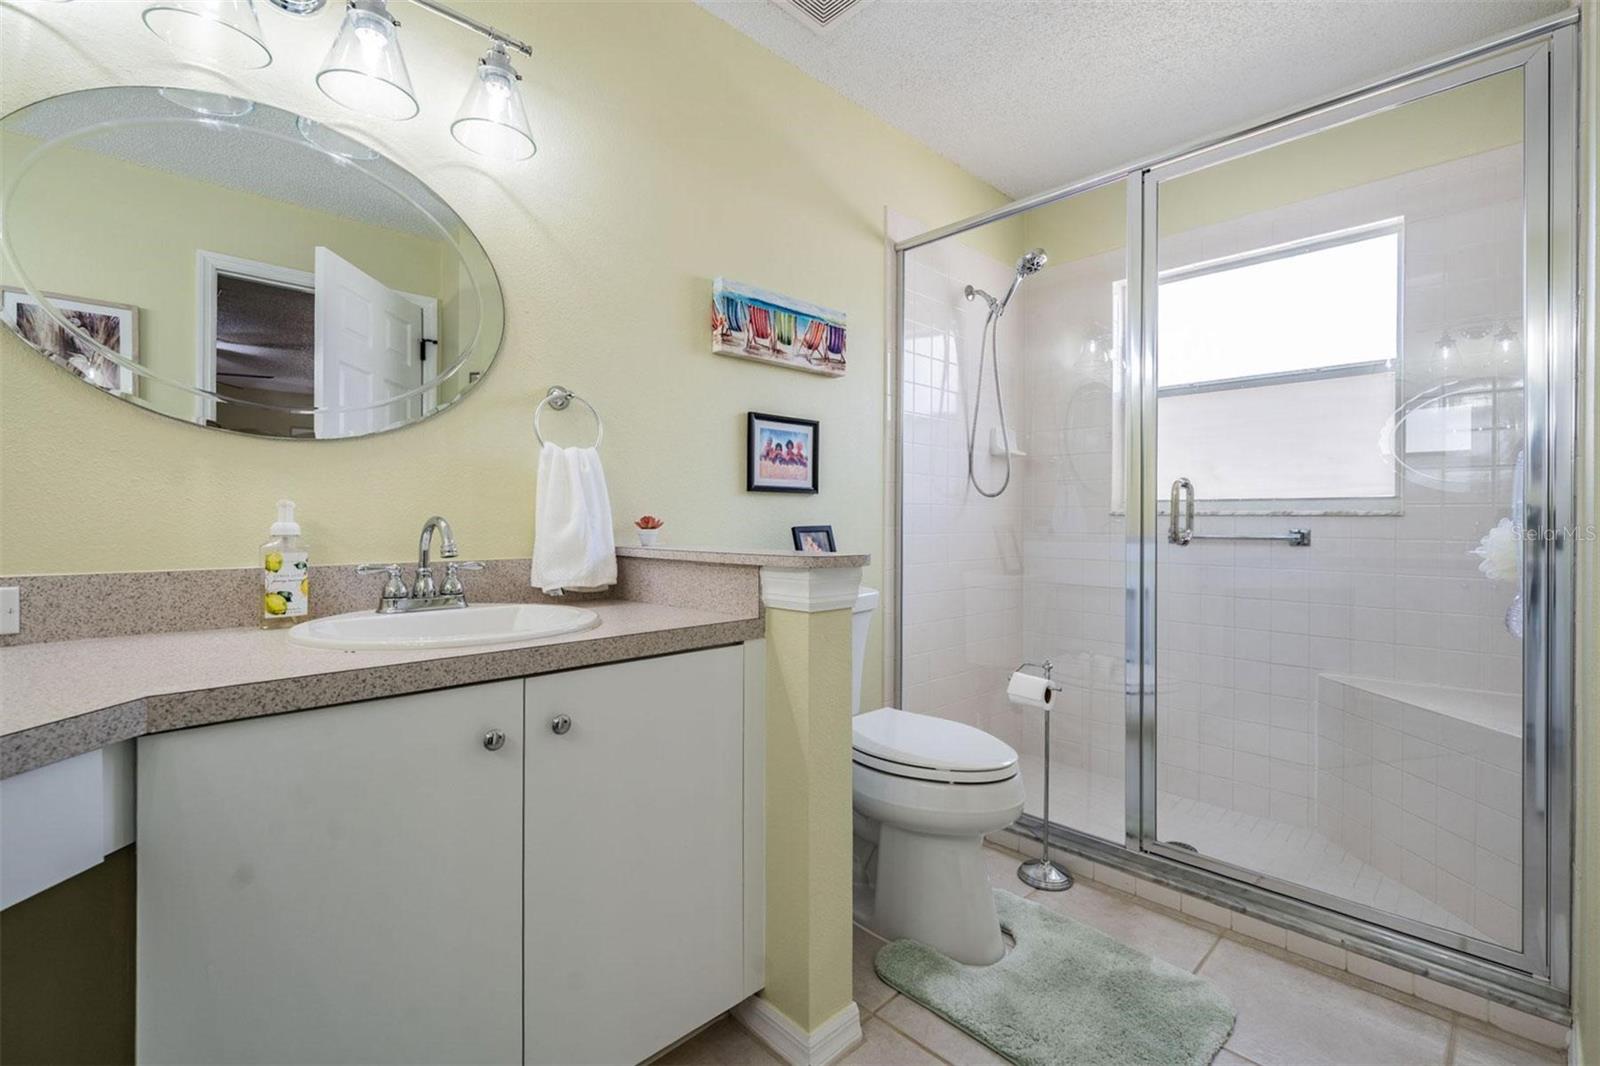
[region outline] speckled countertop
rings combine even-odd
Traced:
[[[639,547],[619,546],[615,553],[622,558],[687,562],[717,565],[768,567],[783,569],[832,569],[862,567],[869,564],[871,557],[867,554],[823,553],[792,551],[763,552],[743,550],[691,547]]]
[[[728,613],[643,602],[612,600],[583,603],[601,617],[599,626],[585,631],[526,643],[421,651],[334,651],[290,645],[286,630],[228,629],[158,633],[28,644],[0,649],[0,777],[6,777],[112,743],[148,733],[736,643],[762,636],[763,619],[746,612]]]

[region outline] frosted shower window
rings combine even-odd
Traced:
[[[1163,273],[1159,295],[1161,459],[1183,463],[1182,471],[1161,463],[1157,483],[1166,484],[1181,474],[1192,479],[1202,500],[1389,500],[1397,495],[1394,458],[1384,443],[1384,429],[1395,409],[1401,234],[1397,223],[1317,239]]]

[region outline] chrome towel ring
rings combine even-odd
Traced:
[[[533,416],[533,428],[536,437],[542,445],[546,442],[539,429],[539,414],[547,405],[554,410],[563,411],[575,400],[589,410],[595,421],[596,427],[596,439],[591,447],[598,448],[603,440],[603,423],[595,408],[586,400],[566,388],[559,386],[552,386],[536,407]]]

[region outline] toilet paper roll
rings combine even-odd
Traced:
[[[1017,705],[1038,708],[1049,708],[1054,693],[1045,678],[1038,675],[1019,671],[1012,674],[1008,682],[1007,695],[1010,702]]]

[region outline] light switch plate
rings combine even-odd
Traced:
[[[19,587],[0,587],[0,635],[8,635],[20,633],[20,608]]]

